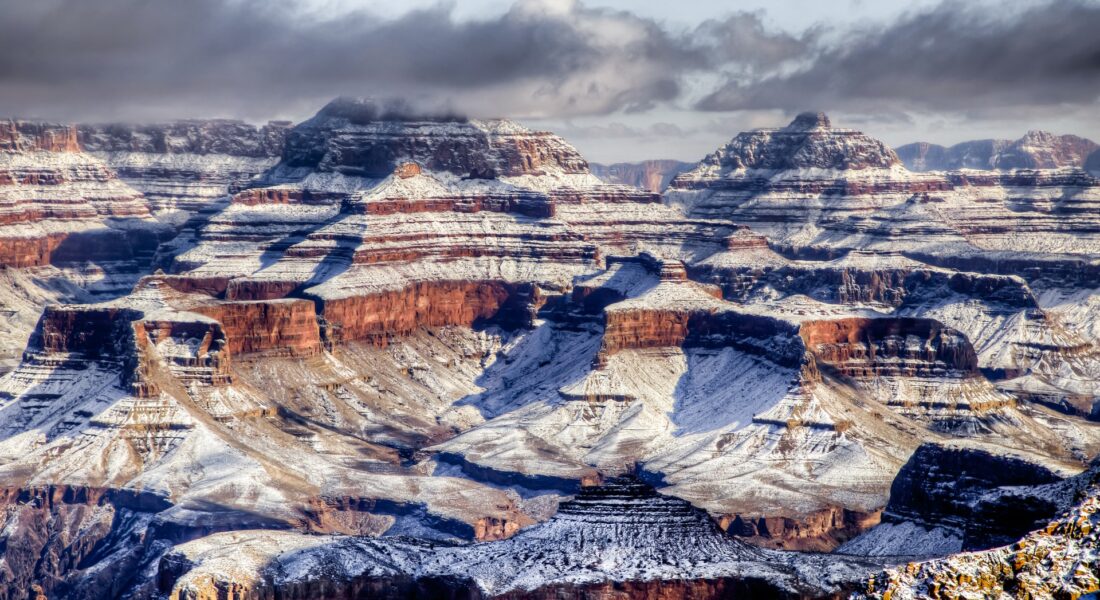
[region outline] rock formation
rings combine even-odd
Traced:
[[[1097,180],[1079,168],[1023,169],[914,173],[901,166],[893,152],[853,131],[832,129],[821,116],[802,115],[786,128],[745,133],[673,182],[666,197],[695,217],[734,219],[767,236],[765,245],[738,243],[692,267],[692,272],[721,286],[729,297],[750,302],[754,296],[805,294],[827,303],[850,302],[939,320],[964,332],[977,350],[979,367],[1019,398],[1043,402],[1079,414],[1091,415],[1100,390],[1075,373],[1097,373],[1096,333],[1087,323],[1091,304],[1068,306],[1054,299],[1084,294],[1093,288],[1098,229],[1092,218],[1100,190]],[[1017,323],[1021,335],[1005,335],[1007,322]]]
[[[1009,487],[1001,496],[1009,510],[1025,501],[1032,505],[1058,505],[1056,516],[1047,523],[1010,544],[989,550],[899,565],[869,579],[855,598],[943,598],[976,597],[1086,598],[1100,591],[1100,571],[1095,552],[1100,491],[1097,485],[1097,470],[1093,469],[1062,484]],[[1011,515],[1015,517],[1025,516],[1023,520],[1006,523],[1004,513],[1000,524],[1022,525],[1030,515]]]
[[[1077,485],[1072,479],[1062,480],[1068,473],[1063,465],[1052,463],[1043,464],[1026,455],[1007,453],[992,447],[954,442],[948,445],[932,443],[922,445],[900,471],[891,488],[890,500],[884,512],[881,524],[842,546],[839,551],[843,553],[889,555],[941,555],[962,551],[981,550],[1014,542],[1029,532],[1042,527],[1070,507],[1066,499],[1070,494],[1060,493]]]

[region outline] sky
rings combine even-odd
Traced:
[[[1017,138],[1030,128],[1100,138],[1100,0],[745,0],[737,1],[667,0],[387,0],[0,0],[0,115],[61,121],[155,121],[179,118],[239,118],[258,123],[272,119],[304,120],[336,96],[366,96],[385,101],[398,100],[419,110],[456,112],[477,118],[506,117],[563,135],[591,160],[609,162],[657,158],[697,160],[742,130],[783,125],[802,110],[828,111],[834,125],[857,128],[894,145],[920,140],[946,144],[987,137]]]

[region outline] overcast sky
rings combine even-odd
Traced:
[[[426,109],[458,111],[476,117],[504,116],[563,134],[591,159],[605,162],[649,158],[696,160],[743,129],[781,125],[801,110],[826,110],[835,124],[859,128],[894,145],[919,140],[947,143],[982,137],[1017,137],[1036,128],[1100,138],[1100,0],[915,1],[851,0],[704,1],[700,0],[461,0],[456,2],[348,0],[0,0],[0,115],[68,121],[145,121],[187,117],[234,117],[254,121],[307,118],[329,99],[341,95],[399,98]]]

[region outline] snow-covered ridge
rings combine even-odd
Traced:
[[[518,590],[536,598],[542,589],[549,597],[557,587],[599,586],[608,582],[665,582],[664,586],[691,586],[694,579],[728,580],[730,587],[783,594],[820,595],[838,593],[875,566],[869,561],[758,550],[725,536],[707,516],[681,500],[656,495],[652,488],[635,480],[612,479],[599,486],[584,488],[576,499],[563,504],[554,518],[504,541],[467,546],[433,547],[398,541],[377,541],[249,532],[216,535],[185,544],[162,562],[162,581],[171,581],[173,598],[192,599],[226,589],[265,590],[286,596],[294,590],[321,585],[340,590],[363,578],[444,578],[456,590],[469,586],[489,596]]]

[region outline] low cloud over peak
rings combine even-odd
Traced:
[[[147,0],[44,0],[33,2],[3,0],[5,17],[0,23],[0,99],[10,111],[82,118],[91,113],[141,114],[185,108],[212,113],[263,116],[344,94],[408,98],[415,103],[446,103],[475,116],[505,115],[546,117],[643,111],[685,95],[684,75],[727,68],[737,70],[765,68],[806,52],[807,42],[788,33],[767,31],[757,13],[742,13],[707,22],[692,31],[673,32],[656,21],[623,11],[592,8],[573,1],[522,0],[500,16],[479,20],[457,20],[447,4],[414,11],[386,20],[364,12],[344,13],[333,19],[303,16],[284,4],[251,0],[190,0],[186,2],[151,2]]]
[[[1100,0],[1019,0],[1006,6],[952,0],[911,12],[880,11],[873,26],[854,11],[799,31],[775,19],[797,7],[730,13],[718,2],[711,16],[689,25],[675,25],[634,11],[597,7],[578,0],[518,0],[503,10],[457,14],[457,5],[437,4],[383,17],[361,8],[301,11],[301,4],[283,0],[189,0],[181,3],[144,0],[0,0],[0,114],[56,120],[157,120],[183,117],[306,118],[337,95],[404,99],[390,114],[498,116],[538,121],[539,126],[649,141],[630,152],[691,157],[763,119],[779,121],[811,106],[826,109],[847,123],[898,137],[902,142],[938,136],[935,126],[957,131],[959,122],[983,135],[1015,136],[1023,129],[1039,126],[1097,136],[1095,115],[1100,85]],[[730,123],[731,130],[714,131],[711,119]],[[618,153],[610,144],[599,152]]]

